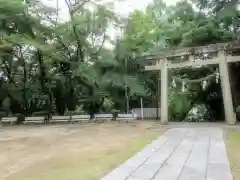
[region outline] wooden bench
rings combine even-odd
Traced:
[[[103,122],[106,121],[104,120],[109,121],[113,119],[113,115],[111,114],[96,114],[94,115],[94,119],[96,122],[100,121],[98,122]]]
[[[89,122],[90,120],[90,115],[72,115],[71,118],[70,122],[81,122],[79,123],[85,122]]]
[[[13,124],[17,122],[17,117],[4,117],[1,119],[1,123],[8,123]]]
[[[25,124],[29,123],[36,124],[44,124],[45,120],[45,117],[37,117],[33,116],[35,117],[25,117],[24,125]]]
[[[115,119],[118,121],[128,121],[126,122],[131,121],[138,119],[136,118],[138,117],[134,114],[118,114],[117,118]]]
[[[70,120],[70,116],[52,116],[50,120],[49,119],[49,123],[56,123],[69,122]]]

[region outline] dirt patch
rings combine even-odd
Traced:
[[[160,128],[159,122],[145,121],[144,122],[128,123],[130,124],[120,123],[88,124],[63,125],[45,126],[26,126],[3,128],[0,129],[0,180],[15,180],[27,179],[23,178],[35,173],[43,173],[56,170],[56,166],[60,164],[65,164],[70,162],[69,166],[75,167],[80,164],[73,161],[77,158],[81,160],[85,159],[87,164],[89,159],[84,158],[88,155],[101,159],[101,155],[99,158],[96,152],[104,152],[104,157],[112,154],[117,150],[123,148],[123,146],[129,146],[131,140],[145,134],[153,133],[161,135],[162,131]]]

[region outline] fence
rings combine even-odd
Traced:
[[[157,117],[157,108],[143,108],[143,118],[146,119],[156,119]],[[141,112],[141,108],[135,108],[134,110],[133,108],[133,113],[137,114],[138,118],[141,118],[142,117]],[[158,110],[158,112],[161,112],[160,111],[160,107]],[[160,113],[159,113],[159,117],[160,115]]]

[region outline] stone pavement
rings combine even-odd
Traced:
[[[223,133],[221,129],[209,128],[176,128],[170,130],[147,146],[141,151],[104,177],[100,180],[233,180],[226,151],[225,145],[223,139]]]

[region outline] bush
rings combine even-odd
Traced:
[[[191,104],[189,98],[188,99],[188,94],[183,92],[179,92],[179,93],[174,94],[170,100],[169,105],[169,111],[170,119],[173,120],[181,121],[185,119],[186,115],[188,114],[191,109]]]
[[[50,119],[52,113],[49,111],[38,111],[31,114],[34,116],[44,116],[44,117],[46,121]]]
[[[51,114],[51,112],[47,111],[38,111],[31,114],[34,116],[45,116]]]
[[[236,111],[237,119],[240,120],[240,104],[238,107],[237,105]]]
[[[25,116],[23,114],[19,113],[18,115],[17,113],[17,120],[16,124],[22,124],[25,120]]]
[[[74,115],[83,115],[84,113],[84,111],[79,111],[81,110],[77,111],[69,111],[64,114],[67,115],[71,115],[69,116]]]
[[[113,116],[113,120],[116,120],[117,117],[120,112],[120,110],[113,109],[112,111],[111,109],[111,112]]]
[[[70,116],[74,114],[74,111],[68,111],[63,114],[65,115]]]
[[[206,106],[203,104],[198,104],[194,105],[192,109],[189,112],[184,121],[193,122],[203,122],[206,118],[206,117],[208,114]]]
[[[0,120],[2,117],[6,117],[7,115],[8,114],[4,111],[0,111]]]

